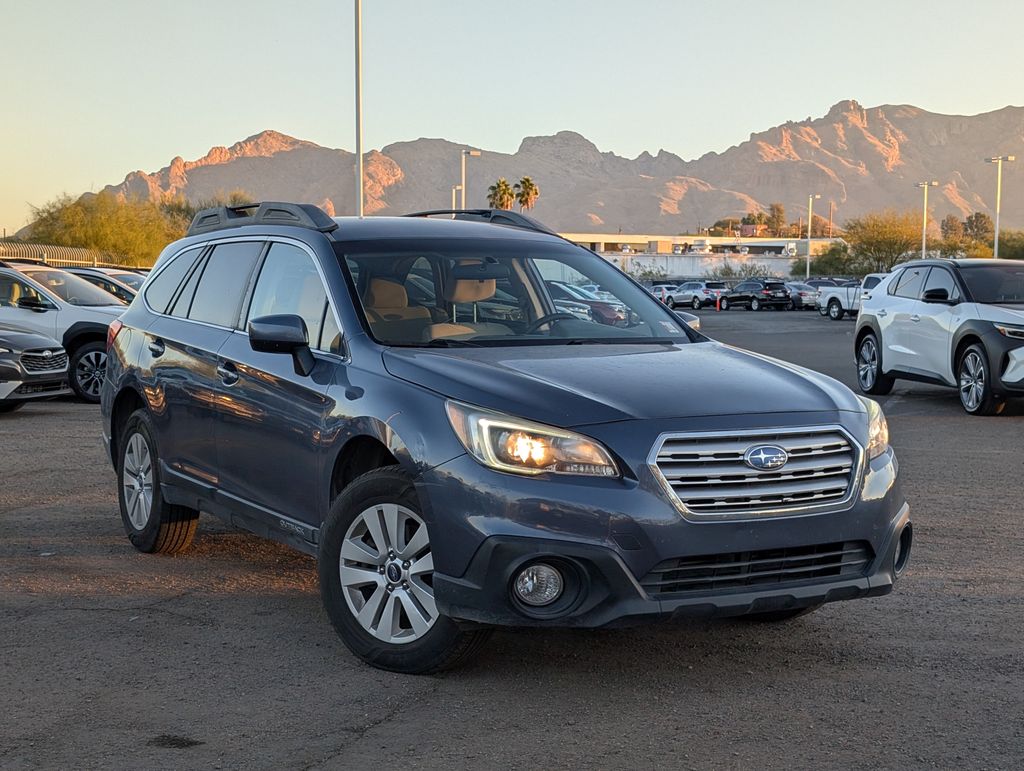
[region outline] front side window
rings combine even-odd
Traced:
[[[384,344],[422,347],[633,343],[684,343],[692,340],[686,327],[672,312],[598,256],[576,246],[526,240],[393,240],[373,243],[335,244],[335,250],[343,257],[371,336]],[[587,284],[601,287],[597,292],[582,288]]]
[[[17,307],[19,300],[26,299],[53,309],[53,303],[34,287],[27,283],[7,275],[0,274],[0,307]]]
[[[189,319],[225,327],[232,327],[236,324],[239,313],[239,307],[251,273],[263,246],[263,242],[234,242],[216,245],[202,270],[188,313]]]
[[[950,300],[958,300],[960,296],[956,283],[951,273],[943,268],[931,268],[924,285],[924,292],[934,289],[945,289]]]
[[[960,272],[973,300],[978,303],[1019,305],[1024,304],[1024,263],[1020,266],[990,265],[977,265],[961,266]]]
[[[287,314],[300,316],[305,323],[310,345],[316,348],[319,341],[327,298],[325,288],[312,258],[301,248],[286,243],[273,243],[261,268],[250,304],[247,321],[267,315]]]

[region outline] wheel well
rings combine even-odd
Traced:
[[[63,346],[69,355],[73,355],[76,350],[82,346],[89,343],[96,342],[105,343],[106,340],[105,335],[95,332],[84,332],[66,341]]]
[[[957,366],[962,354],[966,348],[972,344],[977,344],[982,345],[981,339],[975,335],[969,334],[963,337],[958,343],[954,351],[951,366],[951,370],[954,374],[954,381],[960,376],[957,373]]]
[[[118,455],[117,443],[128,419],[136,410],[145,406],[144,402],[137,392],[129,387],[119,393],[115,400],[111,415],[111,456],[116,459]]]
[[[381,441],[371,436],[360,436],[352,439],[343,447],[335,462],[331,478],[330,499],[333,502],[349,483],[363,474],[378,468],[398,464],[397,459]]]

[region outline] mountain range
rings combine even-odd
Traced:
[[[513,182],[528,174],[542,191],[532,215],[563,232],[691,233],[722,218],[766,209],[771,202],[783,202],[792,221],[805,214],[808,193],[821,194],[815,214],[827,215],[831,201],[837,222],[880,208],[912,209],[921,207],[921,193],[913,184],[934,179],[941,184],[930,193],[930,214],[936,221],[951,213],[964,217],[975,210],[994,214],[995,168],[982,162],[985,157],[1017,154],[1024,162],[1024,107],[1010,107],[974,116],[940,115],[907,105],[885,105],[866,109],[853,100],[837,103],[824,116],[772,127],[729,149],[688,161],[664,149],[629,159],[601,150],[580,134],[565,130],[552,136],[526,137],[512,155],[488,150],[468,160],[467,206],[485,206],[486,188],[502,175]],[[151,173],[136,170],[105,190],[124,196],[161,200],[181,194],[194,202],[241,188],[257,200],[287,200],[316,203],[337,216],[354,213],[354,154],[267,130],[227,147],[215,147],[197,161],[174,158],[167,167]],[[440,139],[422,138],[393,144],[365,155],[365,209],[367,214],[394,214],[451,206],[451,187],[459,181],[460,152],[469,146]],[[1024,163],[1004,166],[1003,225],[1024,228]]]

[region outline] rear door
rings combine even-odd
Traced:
[[[917,355],[911,347],[912,343],[911,327],[917,322],[911,318],[916,316],[918,301],[929,266],[906,267],[897,278],[883,307],[885,311],[878,314],[882,332],[883,358],[884,367],[887,371],[895,368],[911,372],[920,371],[920,363]]]
[[[951,344],[953,332],[961,323],[963,312],[960,289],[951,271],[943,267],[932,267],[926,277],[921,295],[930,289],[945,289],[953,304],[943,303],[928,303],[918,300],[911,318],[909,348],[913,351],[916,365],[923,372],[939,378],[952,385],[956,383],[952,369]]]
[[[217,429],[221,490],[232,498],[232,507],[244,514],[261,518],[284,516],[309,526],[318,527],[328,491],[323,483],[321,441],[328,408],[326,393],[336,365],[337,357],[316,355],[316,364],[309,376],[296,373],[292,355],[253,351],[247,333],[248,321],[266,315],[295,314],[304,320],[311,349],[329,352],[337,343],[339,324],[327,302],[327,293],[314,255],[296,242],[273,241],[263,261],[239,329],[230,335],[220,350],[219,366],[232,372],[234,381],[224,386],[224,402]],[[285,527],[310,539],[309,532],[293,524]]]

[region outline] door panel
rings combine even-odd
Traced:
[[[912,323],[909,329],[910,339],[909,347],[914,353],[914,364],[921,372],[940,378],[951,385],[955,385],[950,349],[953,331],[961,323],[964,313],[964,304],[951,305],[938,303],[928,303],[918,300],[911,317]],[[943,268],[932,268],[925,281],[924,290],[941,288],[946,289],[951,298],[958,301],[960,293],[952,274]]]
[[[906,268],[899,278],[893,295],[888,297],[884,307],[887,312],[888,328],[883,330],[883,361],[886,370],[901,369],[909,371],[919,371],[921,365],[917,360],[917,354],[912,348],[912,327],[916,322],[911,319],[916,313],[918,299],[928,267]]]

